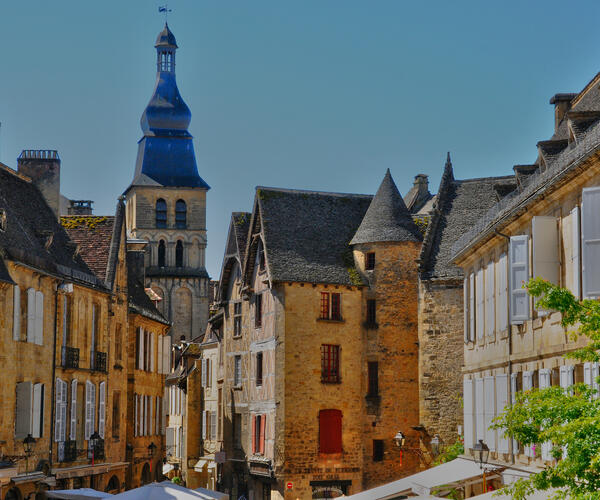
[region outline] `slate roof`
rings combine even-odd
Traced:
[[[6,211],[6,229],[0,232],[0,248],[4,253],[4,258],[21,262],[46,272],[89,285],[103,287],[102,283],[97,279],[81,257],[75,253],[76,247],[39,191],[28,179],[0,163],[0,208]]]
[[[472,227],[472,225],[494,205],[498,199],[498,192],[509,192],[516,189],[516,181],[514,176],[480,178],[464,180],[454,180],[452,165],[448,157],[445,167],[437,197],[436,206],[428,227],[421,253],[420,273],[421,279],[459,278],[463,276],[462,270],[451,263],[452,253],[452,247],[458,238]]]
[[[413,220],[396,186],[388,169],[381,184],[355,234],[350,243],[354,244],[380,242],[394,242],[413,241],[418,242],[422,240],[422,235]]]
[[[0,258],[0,281],[5,283],[14,284],[14,282],[10,276],[10,275],[2,258]]]
[[[334,193],[265,187],[257,187],[255,202],[261,218],[270,279],[274,282],[290,281],[352,285],[363,284],[354,267],[350,242],[364,217],[373,197],[369,195]],[[248,256],[247,261],[253,260]]]
[[[73,241],[78,245],[80,254],[93,272],[98,277],[106,282],[111,243],[115,221],[115,216],[61,216],[61,223]]]
[[[227,238],[225,252],[220,275],[220,279],[217,285],[218,289],[216,296],[218,301],[224,299],[224,295],[229,286],[230,275],[235,262],[239,262],[241,268],[243,269],[247,242],[252,214],[247,212],[233,212],[231,216]]]
[[[236,243],[237,241],[237,251],[239,254],[240,262],[244,262],[246,246],[252,213],[243,212],[235,212],[232,214]]]
[[[128,296],[129,310],[133,312],[166,325],[170,325],[171,324],[158,310],[146,292],[144,285],[135,274],[134,266],[127,266],[127,276]]]
[[[490,236],[497,227],[505,224],[525,211],[530,204],[541,196],[544,196],[576,175],[578,167],[585,158],[600,151],[600,73],[598,73],[579,94],[558,94],[550,100],[551,104],[557,103],[556,97],[569,101],[571,106],[559,124],[555,133],[550,141],[542,141],[538,143],[539,152],[545,162],[544,168],[540,168],[528,175],[525,182],[523,176],[519,177],[519,190],[514,191],[494,205],[462,235],[456,241],[451,250],[453,258],[457,258],[478,242]],[[564,133],[565,126],[569,126],[573,133],[573,137]]]

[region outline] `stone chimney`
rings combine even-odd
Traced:
[[[60,214],[60,159],[56,150],[23,150],[17,160],[18,172],[28,176],[40,191],[48,204],[58,218]]]
[[[555,106],[555,133],[561,121],[565,115],[569,110],[571,106],[572,100],[579,94],[573,93],[558,93],[551,98],[549,102]]]
[[[127,266],[130,273],[143,285],[145,284],[145,252],[148,241],[137,239],[127,239]]]
[[[93,210],[92,206],[93,202],[92,200],[69,200],[68,215],[74,215],[85,216],[93,214]]]
[[[404,198],[407,207],[411,213],[419,210],[431,197],[428,187],[428,176],[425,174],[417,174],[414,179],[413,185]]]

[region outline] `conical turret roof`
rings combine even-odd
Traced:
[[[383,180],[350,244],[382,242],[422,241],[422,235],[413,220],[396,186],[388,169]]]

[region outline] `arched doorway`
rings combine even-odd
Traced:
[[[9,489],[5,496],[5,500],[22,500],[22,495],[18,487],[12,487],[14,488]]]
[[[113,493],[118,493],[120,490],[120,485],[118,477],[114,474],[110,479],[105,489],[105,492],[115,494]]]
[[[141,477],[141,485],[145,485],[151,483],[152,479],[149,464],[145,463],[142,470]]]

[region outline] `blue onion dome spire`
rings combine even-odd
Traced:
[[[153,185],[210,188],[198,174],[192,138],[188,130],[191,119],[191,112],[179,93],[175,77],[175,57],[177,46],[176,39],[166,23],[163,30],[158,35],[155,45],[157,53],[157,77],[153,94],[141,118],[141,126],[144,136],[139,140],[135,174],[132,185]]]

